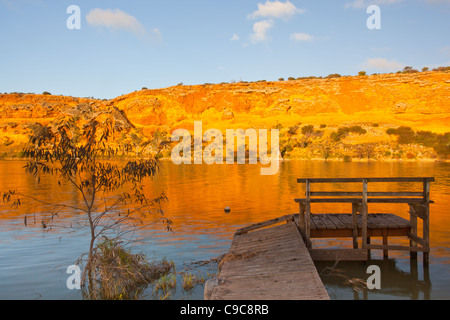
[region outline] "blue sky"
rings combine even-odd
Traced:
[[[324,76],[333,73],[352,76],[362,70],[372,73],[381,73],[401,70],[405,65],[417,68],[450,65],[450,0],[272,0],[190,0],[145,1],[141,0],[117,1],[96,0],[84,1],[69,0],[0,0],[0,92],[42,92],[83,97],[112,98],[146,87],[159,88],[171,86],[182,82],[186,85],[238,81],[276,80],[281,77]],[[366,22],[370,15],[365,11],[373,3],[381,8],[381,30],[368,30]],[[71,4],[80,7],[81,29],[67,29],[67,9]]]

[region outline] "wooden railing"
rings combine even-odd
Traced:
[[[353,241],[357,246],[358,234],[357,214],[360,213],[362,220],[361,236],[363,249],[399,250],[406,250],[411,252],[411,256],[417,255],[418,251],[424,251],[424,263],[428,264],[429,240],[429,204],[434,202],[430,200],[430,184],[436,179],[429,177],[408,177],[404,178],[366,178],[298,179],[298,183],[305,184],[305,199],[294,199],[300,206],[300,211],[299,226],[308,247],[311,248],[311,203],[352,203],[353,229]],[[371,203],[404,203],[409,205],[410,209],[410,213],[411,233],[408,235],[410,240],[410,246],[408,247],[381,245],[371,245],[367,243],[368,235],[367,231],[368,211],[368,205]],[[422,183],[422,189],[420,192],[410,191],[406,192],[402,191],[398,192],[368,192],[368,185],[374,183],[418,183]],[[361,183],[361,191],[354,192],[324,191],[317,192],[311,190],[313,184],[324,184],[327,183]],[[423,219],[423,237],[419,237],[417,233],[417,218]]]

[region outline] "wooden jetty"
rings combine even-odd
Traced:
[[[383,250],[385,258],[390,250],[409,251],[412,259],[417,259],[417,252],[423,252],[423,263],[426,268],[429,263],[430,204],[434,202],[430,198],[430,184],[436,179],[429,177],[414,178],[408,177],[402,178],[346,178],[324,179],[298,179],[298,183],[305,184],[305,198],[295,199],[299,206],[298,224],[304,240],[313,257],[318,260],[335,257],[337,253],[343,261],[357,258],[366,259],[371,250]],[[311,238],[339,238],[342,237],[353,237],[353,249],[341,249],[327,252],[312,248]],[[393,214],[369,214],[369,205],[377,203],[394,204],[408,204],[410,216],[409,221]],[[352,214],[313,214],[310,207],[314,203],[347,203],[352,205]],[[369,185],[378,183],[394,184],[411,183],[421,183],[421,191],[397,191],[369,192]],[[360,184],[361,190],[355,191],[312,191],[312,186],[318,184],[348,184],[346,183]],[[406,237],[410,242],[410,246],[394,246],[388,244],[388,237]],[[384,245],[375,245],[370,243],[371,237],[382,237]],[[418,236],[418,219],[422,219],[422,236]]]
[[[224,259],[219,277],[219,285],[215,287],[211,295],[211,300],[329,300],[328,294],[319,276],[302,238],[292,215],[262,223],[238,230],[235,235],[228,254]],[[285,221],[288,223],[269,228],[268,226]]]
[[[434,178],[424,178],[348,178],[326,179],[298,179],[298,183],[305,184],[305,198],[295,199],[299,206],[299,213],[285,216],[256,224],[237,230],[232,242],[228,255],[222,260],[218,283],[211,293],[211,300],[328,300],[329,297],[314,265],[314,261],[347,261],[368,260],[371,250],[382,250],[386,259],[390,250],[410,251],[411,260],[417,260],[417,253],[422,251],[424,268],[429,266],[429,237],[430,201],[430,185]],[[410,219],[407,220],[391,213],[369,213],[369,205],[373,203],[405,204],[409,206]],[[313,248],[311,238],[353,238],[353,249],[325,249]],[[310,207],[314,203],[351,203],[351,213],[337,214],[313,214]],[[421,183],[421,191],[386,191],[369,192],[368,184],[380,183]],[[312,185],[321,184],[345,184],[347,183],[360,184],[361,190],[354,191],[312,191]],[[389,245],[389,237],[406,237],[410,242],[409,246]],[[383,238],[383,245],[375,245],[370,243],[373,237]],[[423,221],[422,236],[418,235],[418,218]]]

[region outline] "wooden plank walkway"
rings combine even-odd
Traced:
[[[252,227],[236,232],[228,254],[224,259],[218,281],[219,285],[214,288],[211,295],[211,300],[330,300],[329,296],[318,274],[314,264],[306,247],[296,224],[291,216],[291,220],[281,225],[253,231]],[[267,226],[267,223],[255,225],[261,227]],[[275,223],[280,221],[276,218]]]

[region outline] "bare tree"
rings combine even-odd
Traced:
[[[105,161],[111,157],[118,155],[130,157],[134,155],[130,145],[117,145],[113,135],[123,130],[115,124],[114,117],[107,113],[102,113],[84,124],[80,133],[74,130],[74,118],[62,118],[56,125],[46,126],[34,131],[30,139],[31,147],[25,150],[25,155],[31,159],[25,167],[26,173],[33,175],[39,180],[43,178],[57,179],[58,183],[64,180],[69,182],[82,197],[82,205],[78,206],[65,203],[53,203],[47,199],[42,199],[13,190],[3,193],[3,202],[12,202],[13,206],[20,206],[24,198],[46,208],[46,212],[51,212],[51,216],[42,221],[42,227],[47,228],[54,218],[65,211],[81,213],[84,218],[75,228],[86,226],[90,229],[90,243],[86,258],[79,258],[85,265],[83,271],[82,284],[89,294],[89,298],[94,298],[95,288],[98,281],[98,264],[99,259],[97,253],[104,252],[105,243],[119,245],[126,235],[131,235],[148,223],[148,216],[160,213],[160,219],[169,230],[172,222],[164,216],[160,205],[168,199],[164,194],[148,199],[143,190],[144,179],[157,175],[160,165],[155,157],[125,162]],[[140,256],[136,256],[137,260],[136,268],[140,270],[142,266]]]

